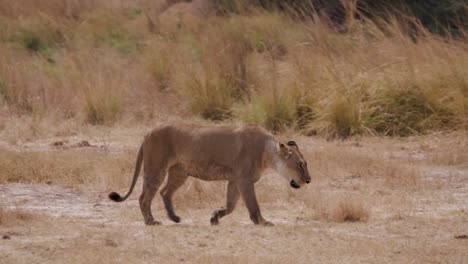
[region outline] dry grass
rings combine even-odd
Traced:
[[[324,208],[325,214],[326,219],[331,220],[337,222],[367,222],[370,213],[368,208],[363,204],[362,200],[356,200],[356,198],[348,197],[342,197],[337,200],[333,201],[332,199],[331,203],[328,208]]]
[[[218,121],[228,119],[259,123],[273,130],[297,129],[307,134],[318,134],[341,137],[358,134],[408,135],[426,133],[430,131],[462,128],[466,126],[468,74],[465,66],[468,56],[466,41],[440,38],[419,28],[421,37],[415,42],[404,34],[406,22],[402,20],[376,25],[369,21],[362,22],[352,21],[354,29],[345,34],[337,33],[319,19],[298,22],[278,13],[253,11],[222,18],[205,13],[186,3],[174,6],[140,1],[131,4],[124,1],[54,1],[46,3],[27,2],[27,8],[21,9],[16,3],[5,1],[0,12],[0,19],[5,26],[0,30],[0,103],[9,114],[28,115],[44,118],[55,116],[93,124],[110,125],[121,120],[139,121],[161,117],[159,104],[164,104],[169,94],[174,102],[170,105],[171,111]],[[160,18],[174,23],[157,23]],[[147,6],[155,10],[143,13]]]
[[[463,39],[444,39],[421,30],[416,42],[404,34],[405,20],[376,25],[371,22],[347,21],[353,28],[346,33],[337,33],[320,20],[296,21],[277,13],[254,10],[220,17],[196,8],[205,1],[170,5],[164,1],[89,0],[12,1],[0,0],[0,183],[2,203],[0,207],[0,233],[12,237],[2,241],[0,259],[10,263],[32,262],[164,262],[237,263],[251,261],[260,263],[307,262],[335,263],[390,262],[395,263],[462,262],[467,258],[464,240],[453,238],[466,233],[466,167],[468,163],[466,134],[468,101],[467,42]],[[132,177],[137,148],[143,134],[159,122],[175,117],[183,119],[201,118],[234,123],[250,122],[261,124],[287,140],[296,140],[309,163],[313,183],[294,191],[277,175],[268,172],[255,187],[264,217],[275,222],[275,228],[260,228],[252,226],[242,200],[233,214],[223,219],[219,227],[208,226],[210,213],[225,202],[226,183],[189,179],[174,197],[174,205],[184,221],[178,225],[168,224],[159,194],[154,200],[153,209],[157,218],[164,221],[164,227],[143,228],[137,198],[141,189],[141,175],[135,191],[126,203],[110,203],[106,197],[110,190],[126,192]],[[392,139],[373,135],[406,136],[458,129],[458,133]],[[322,137],[307,138],[298,135],[297,131],[310,135],[317,134],[332,139],[362,134],[373,136],[356,137],[346,141],[329,141]],[[34,210],[55,216],[40,224]],[[88,148],[74,144],[86,138],[94,145]],[[63,146],[51,146],[57,140],[65,142]]]
[[[19,208],[7,209],[2,205],[0,205],[0,226],[13,226],[29,222],[34,219],[34,215]]]
[[[321,221],[342,223],[345,222],[367,222],[371,214],[370,201],[365,201],[362,195],[358,196],[349,192],[336,192],[325,190],[318,190],[318,188],[314,188],[312,193],[298,195],[301,200],[305,202],[304,215],[313,219]],[[369,196],[365,195],[363,196],[367,197]]]
[[[364,148],[357,143],[353,145],[352,143],[337,143],[321,145],[309,155],[311,161],[314,166],[315,175],[319,178],[325,178],[336,177],[341,178],[345,177],[352,178],[363,178],[366,180],[380,180],[390,185],[395,184],[399,186],[404,185],[412,186],[417,184],[421,174],[420,169],[414,165],[414,161],[409,160],[405,161],[390,159],[384,149],[376,148],[374,149]]]
[[[19,152],[6,150],[2,150],[0,154],[0,182],[17,182],[38,183],[61,184],[74,186],[82,184],[100,186],[108,188],[111,186],[116,187],[128,185],[133,168],[134,157],[129,153],[111,154],[103,150],[57,150],[44,152],[28,151],[23,151]]]
[[[268,172],[255,187],[264,217],[277,225],[270,228],[260,228],[251,224],[244,204],[240,201],[235,211],[221,221],[218,227],[209,226],[209,218],[213,210],[224,205],[226,188],[224,182],[207,182],[191,179],[175,194],[174,203],[177,212],[183,219],[181,224],[174,225],[166,218],[161,198],[158,194],[153,201],[153,211],[156,218],[163,221],[162,227],[144,227],[138,205],[138,196],[141,191],[141,175],[136,189],[128,201],[118,204],[107,200],[109,190],[127,191],[133,169],[136,149],[135,134],[141,135],[147,128],[140,131],[99,127],[89,126],[84,132],[102,147],[77,148],[71,147],[76,136],[70,135],[65,146],[55,147],[43,143],[44,138],[9,146],[0,152],[0,191],[8,208],[15,206],[22,211],[57,216],[44,221],[36,221],[36,214],[32,215],[34,221],[9,220],[0,226],[0,234],[9,236],[2,243],[2,257],[8,262],[26,262],[33,257],[23,252],[33,252],[36,260],[62,263],[64,258],[73,263],[104,261],[145,263],[149,261],[211,263],[222,261],[236,263],[252,260],[261,263],[292,261],[306,264],[312,258],[322,263],[390,261],[400,263],[408,262],[455,261],[466,258],[464,239],[453,238],[465,234],[467,215],[464,206],[467,180],[463,165],[457,162],[449,166],[443,157],[431,158],[433,154],[441,153],[466,141],[466,135],[414,137],[403,139],[377,138],[363,138],[346,141],[335,141],[284,134],[280,137],[295,139],[308,160],[313,182],[298,190],[292,190],[281,177]],[[55,232],[49,232],[52,222]],[[76,257],[77,250],[81,252],[81,258]],[[35,184],[49,181],[53,184]],[[14,182],[24,182],[33,184],[19,184]]]

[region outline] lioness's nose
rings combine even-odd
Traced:
[[[309,179],[305,181],[307,182],[306,183],[308,184],[312,181]]]

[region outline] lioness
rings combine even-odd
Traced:
[[[143,160],[144,164],[144,179],[142,193],[139,198],[140,207],[146,225],[161,224],[153,218],[151,211],[151,203],[158,189],[168,173],[167,185],[162,189],[161,194],[169,218],[178,224],[180,217],[175,214],[172,203],[172,197],[176,190],[181,187],[189,176],[208,181],[224,180],[228,181],[226,206],[214,211],[210,221],[212,225],[219,224],[219,219],[233,212],[240,195],[242,197],[249,212],[250,218],[255,224],[273,225],[262,217],[255,193],[254,185],[260,178],[265,169],[272,168],[287,179],[291,187],[297,188],[306,183],[310,183],[311,179],[306,162],[297,145],[294,141],[288,141],[286,145],[282,143],[274,136],[259,126],[253,125],[247,125],[240,128],[218,127],[210,127],[182,124],[160,125],[146,135],[138,153],[133,179],[128,193],[122,198],[116,191],[109,194],[110,199],[117,202],[122,202],[128,198],[135,186]]]

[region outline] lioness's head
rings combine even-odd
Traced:
[[[297,189],[298,188],[306,183],[311,183],[311,178],[308,170],[307,163],[300,151],[298,145],[293,141],[289,141],[286,145],[282,143],[279,143],[279,148],[278,150],[279,158],[277,166],[277,172],[290,181],[290,186]]]

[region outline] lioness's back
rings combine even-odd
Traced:
[[[186,160],[190,159],[193,161],[199,160],[214,161],[225,164],[231,163],[247,153],[258,152],[259,154],[263,151],[266,141],[272,137],[266,130],[256,125],[246,125],[238,128],[227,126],[207,126],[192,124],[178,123],[168,124],[159,126],[152,130],[147,136],[145,140],[148,145],[168,148],[170,153],[174,153],[177,159]]]

